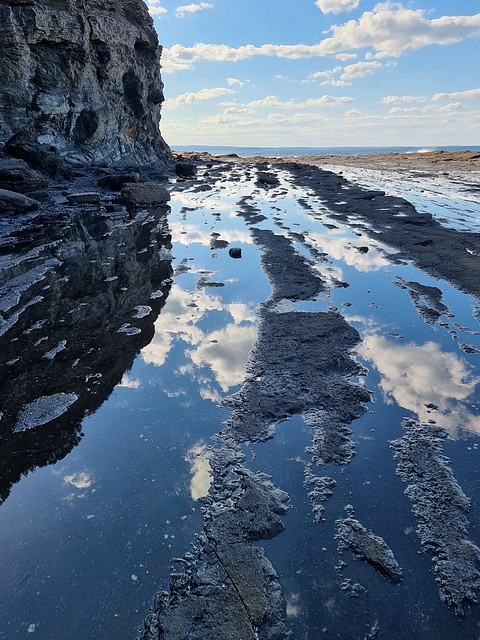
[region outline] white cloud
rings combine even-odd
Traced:
[[[365,12],[358,21],[352,20],[341,26],[332,26],[333,36],[321,42],[320,45],[324,51],[329,50],[333,53],[344,50],[353,49],[372,48],[384,55],[397,56],[402,53],[419,49],[432,44],[445,45],[461,41],[467,38],[480,35],[480,14],[469,16],[443,16],[437,19],[426,20],[424,10],[412,10],[404,8],[400,3],[379,3],[371,12]]]
[[[341,53],[336,55],[335,54],[335,58],[342,61],[346,61],[355,59],[359,56],[356,54],[345,53]]]
[[[240,114],[242,113],[247,114],[251,114],[255,112],[251,109],[246,107],[240,107],[236,105],[231,105],[233,106],[228,106],[224,111],[225,114],[232,113],[236,113]]]
[[[164,51],[163,59],[165,72],[192,68],[198,60],[219,61],[235,61],[244,60],[256,56],[274,56],[282,58],[295,59],[318,57],[345,53],[353,49],[374,49],[376,58],[387,57],[397,57],[403,53],[417,50],[430,45],[446,45],[460,42],[468,38],[480,36],[480,13],[469,16],[445,16],[430,20],[425,17],[425,11],[406,9],[399,3],[379,3],[372,11],[366,12],[357,20],[351,20],[341,26],[335,25],[330,28],[334,35],[313,45],[281,45],[265,44],[258,47],[250,44],[234,48],[224,45],[196,44],[192,47],[184,47],[178,44]]]
[[[137,379],[133,379],[128,376],[128,374],[124,374],[121,381],[117,386],[132,389],[136,389],[140,387],[141,386],[141,382]]]
[[[363,115],[361,110],[355,109],[350,109],[352,110],[347,110],[344,115],[346,116],[344,117],[354,117]]]
[[[198,4],[192,4],[179,6],[176,10],[176,16],[182,18],[188,16],[186,15],[191,15],[197,12],[206,9],[210,9],[214,6],[205,2],[201,2]]]
[[[337,14],[357,8],[361,0],[316,0],[315,4],[318,6],[323,13],[332,13]]]
[[[389,110],[389,115],[428,114],[426,113],[446,114],[450,114],[466,110],[466,106],[459,102],[450,103],[442,107],[434,105],[427,105],[423,107],[410,107],[406,108],[398,107],[394,107]]]
[[[244,84],[245,83],[239,80],[240,79],[232,78],[227,78],[227,82],[229,86],[235,86],[233,85],[243,86]]]
[[[163,104],[163,110],[171,110],[176,109],[185,104],[190,104],[205,100],[213,99],[223,95],[235,93],[232,89],[217,87],[218,88],[205,89],[195,92],[181,94],[175,98],[166,100]]]
[[[454,102],[456,103],[450,103],[444,106],[437,109],[437,113],[455,113],[457,112],[466,110],[466,106],[459,102]]]
[[[245,106],[249,108],[273,108],[291,110],[301,109],[313,107],[332,107],[341,104],[353,102],[353,98],[344,96],[345,97],[337,97],[325,95],[319,98],[311,98],[302,102],[295,102],[294,100],[284,101],[279,100],[276,96],[268,96],[261,100],[252,101]]]
[[[325,80],[320,84],[330,84],[336,82],[334,78],[335,75],[340,73],[344,70],[342,66],[339,65],[334,68],[322,71],[314,72],[308,76],[308,80],[315,80],[325,78]]]
[[[480,89],[471,89],[471,90],[449,93],[437,93],[432,97],[432,101],[456,100],[461,99],[473,100],[474,99],[480,99]]]
[[[381,103],[386,104],[402,104],[416,102],[426,102],[428,97],[420,96],[387,96],[382,99]]]
[[[374,70],[382,67],[382,63],[375,61],[370,62],[359,62],[349,65],[344,68],[340,78],[345,81],[370,75],[374,72]]]
[[[241,382],[245,376],[245,365],[253,342],[257,335],[255,314],[247,305],[240,303],[222,304],[220,298],[203,291],[189,292],[176,285],[171,291],[165,306],[155,324],[155,335],[151,343],[142,350],[142,357],[145,363],[160,366],[164,364],[175,342],[182,342],[188,363],[179,369],[179,373],[194,375],[205,367],[209,367],[219,387],[224,391]],[[228,321],[225,326],[208,334],[200,326],[205,314],[213,310],[228,312],[234,322]],[[202,374],[197,377],[202,397],[218,401],[218,391],[211,387],[212,380]],[[227,236],[222,233],[222,238]]]
[[[161,14],[164,14],[168,12],[165,8],[159,5],[159,0],[150,0],[147,4],[150,14],[153,15],[157,16]]]

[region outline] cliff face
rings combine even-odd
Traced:
[[[161,48],[146,6],[141,0],[0,0],[0,49],[2,58],[0,68],[0,141],[5,142],[11,135],[23,130],[32,132],[39,142],[54,146],[64,155],[79,161],[114,162],[127,154],[141,164],[170,160],[170,152],[159,131],[161,103],[164,99],[160,68]]]

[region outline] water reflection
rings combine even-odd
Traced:
[[[312,242],[314,246],[321,248],[327,254],[335,259],[344,261],[346,265],[353,266],[358,271],[367,273],[378,270],[390,264],[390,261],[383,256],[389,250],[385,248],[380,249],[377,243],[372,242],[369,238],[365,237],[346,236],[344,230],[340,229],[330,229],[327,234],[310,233],[309,238]]]
[[[154,322],[164,304],[170,288],[171,264],[160,253],[171,248],[165,208],[128,214],[124,212],[113,217],[92,213],[75,213],[23,230],[28,242],[19,234],[15,240],[18,248],[0,256],[0,445],[3,453],[0,462],[0,500],[5,500],[12,484],[28,471],[61,459],[79,442],[81,421],[85,415],[93,413],[108,397],[117,384],[134,388],[138,383],[124,375],[131,367],[137,353],[152,338]],[[27,252],[21,247],[33,245]]]
[[[197,444],[187,452],[185,459],[190,465],[190,472],[192,476],[190,483],[190,491],[192,499],[196,501],[207,495],[212,482],[211,468],[209,460],[209,451],[205,445]]]
[[[208,367],[211,371],[222,392],[226,392],[232,387],[242,382],[245,375],[245,367],[248,355],[256,335],[256,315],[247,305],[240,303],[225,304],[218,295],[208,293],[204,290],[189,291],[176,285],[172,290],[161,316],[155,324],[155,337],[142,351],[143,361],[162,367],[173,347],[180,341],[184,343],[183,350],[188,362],[177,369],[179,374],[196,376],[199,384],[199,392],[203,398],[218,402],[221,397],[218,390],[212,387],[210,378],[205,373],[199,374],[199,370]],[[220,317],[225,324],[221,329],[210,331],[202,329],[201,324],[209,319],[210,314],[217,312],[217,325]]]
[[[361,356],[373,363],[381,377],[380,385],[387,403],[397,402],[400,406],[416,414],[421,422],[427,422],[433,419],[447,430],[452,437],[460,437],[462,429],[480,435],[480,416],[472,414],[464,403],[473,396],[477,388],[480,378],[474,376],[466,360],[453,353],[442,351],[439,345],[433,342],[418,345],[412,342],[406,344],[394,342],[376,333],[365,337],[358,350]]]
[[[212,240],[211,231],[202,229],[197,225],[190,223],[174,222],[171,227],[172,235],[172,241],[180,243],[188,247],[195,243],[210,247]],[[249,233],[245,231],[236,229],[229,229],[225,228],[216,230],[220,238],[230,243],[235,242],[245,244],[252,244],[253,242]]]

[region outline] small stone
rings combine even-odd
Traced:
[[[242,257],[242,252],[241,248],[233,248],[233,247],[229,249],[229,253],[230,257],[235,258],[233,259],[238,259]]]
[[[100,194],[97,192],[83,192],[81,193],[73,193],[66,196],[67,201],[71,204],[100,204]]]

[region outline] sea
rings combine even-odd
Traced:
[[[213,155],[236,154],[242,157],[252,157],[256,156],[271,157],[331,156],[364,156],[380,154],[409,153],[424,153],[432,151],[443,150],[447,152],[470,151],[480,151],[480,146],[427,146],[423,147],[407,146],[361,147],[350,146],[344,147],[249,147],[227,146],[208,146],[191,144],[193,145],[171,145],[172,151],[204,151]]]

